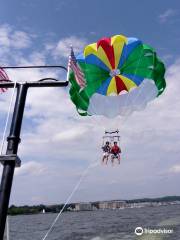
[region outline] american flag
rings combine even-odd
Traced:
[[[5,69],[0,68],[0,82],[9,82],[10,81],[8,76],[4,70]],[[7,91],[7,88],[0,88],[0,93],[3,93]]]
[[[71,53],[69,57],[69,61],[68,66],[74,73],[76,81],[81,88],[82,90],[86,85],[86,83],[84,74],[81,69],[78,63],[77,62],[77,61],[74,54],[73,48],[71,46]]]

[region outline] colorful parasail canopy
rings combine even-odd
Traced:
[[[71,99],[75,105],[79,114],[84,116],[89,115],[103,115],[107,117],[114,117],[118,115],[129,115],[134,111],[144,109],[148,102],[159,96],[164,91],[166,84],[164,77],[165,71],[165,67],[162,61],[158,58],[154,49],[136,38],[128,38],[122,35],[116,35],[110,38],[101,38],[98,42],[86,46],[83,53],[77,56],[76,60],[84,75],[86,83],[85,87],[81,88],[76,80],[75,74],[72,70],[69,76],[70,84],[71,82],[70,95]]]

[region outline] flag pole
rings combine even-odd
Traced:
[[[71,53],[68,58],[67,72],[66,81],[68,82],[69,81],[70,69],[70,63]],[[73,47],[71,44],[70,47],[71,51],[73,48]]]
[[[68,60],[67,72],[66,79],[67,83],[69,81],[70,69],[69,65],[69,61]],[[70,56],[69,57],[70,59]]]

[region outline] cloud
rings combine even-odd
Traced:
[[[72,44],[75,53],[77,54],[78,53],[82,51],[84,47],[87,43],[87,40],[84,38],[80,38],[75,36],[71,36],[71,37],[64,38],[59,41],[53,51],[53,55],[55,58],[59,58],[62,57],[67,58],[69,55],[70,51],[70,47]]]
[[[7,24],[3,24],[5,25],[0,25],[0,65],[5,66],[3,65],[13,64],[17,65],[24,54],[23,50],[30,48],[32,45],[32,41],[34,37],[34,36],[24,31],[16,30],[11,26]]]
[[[169,169],[169,173],[180,173],[180,164],[178,164],[173,166]]]
[[[68,142],[73,140],[77,140],[78,138],[82,138],[84,134],[86,134],[88,131],[88,129],[84,127],[80,127],[80,126],[73,129],[74,128],[72,128],[66,131],[62,131],[61,133],[57,133],[54,137],[53,140],[56,141],[60,142],[63,141],[68,141]]]
[[[158,18],[159,18],[160,23],[165,23],[166,22],[171,18],[177,14],[177,10],[173,9],[167,9],[166,11],[161,14],[160,14]]]
[[[70,100],[67,92],[62,89],[45,88],[40,91],[37,89],[33,89],[29,91],[27,101],[27,108],[24,116],[30,121],[29,131],[26,131],[23,137],[25,142],[22,149],[23,154],[29,155],[34,154],[34,144],[39,145],[36,150],[39,154],[42,152],[49,152],[53,149],[58,155],[65,154],[64,157],[68,157],[68,148],[66,151],[67,145],[71,146],[72,152],[81,151],[82,153],[81,158],[83,158],[83,148],[87,150],[86,142],[89,148],[88,153],[88,158],[91,156],[90,151],[95,144],[99,145],[99,141],[104,128],[113,127],[113,126],[120,127],[123,137],[123,144],[131,148],[134,144],[134,135],[139,145],[147,145],[144,147],[152,150],[150,151],[161,150],[167,152],[171,151],[176,152],[179,147],[179,140],[178,136],[180,129],[177,119],[180,119],[179,106],[180,98],[177,90],[180,88],[179,77],[179,72],[180,62],[176,61],[167,71],[167,87],[165,91],[161,96],[150,103],[144,111],[132,114],[123,124],[123,120],[110,120],[102,118],[97,119],[78,117],[75,108]],[[176,138],[176,143],[172,145],[171,141]],[[93,141],[93,145],[89,146],[88,141]],[[133,121],[133,127],[129,127]],[[79,141],[83,142],[83,145],[79,144]],[[93,140],[93,133],[96,137]]]
[[[11,26],[6,24],[7,25],[1,25],[0,28],[0,45],[1,47],[5,47],[19,49],[30,47],[31,43],[31,39],[29,35],[26,32],[22,31],[18,31],[14,30]]]
[[[119,119],[109,119],[100,118],[97,120],[91,118],[85,118],[77,117],[75,110],[72,104],[68,99],[67,93],[63,92],[64,98],[60,93],[59,100],[55,97],[57,93],[46,101],[47,92],[41,91],[40,102],[36,106],[37,96],[33,95],[29,101],[30,111],[26,116],[35,119],[35,127],[24,134],[21,153],[25,159],[29,156],[35,156],[41,163],[43,154],[45,163],[50,156],[52,160],[51,164],[57,166],[57,173],[52,174],[52,180],[62,167],[64,165],[68,166],[61,171],[59,175],[64,176],[64,184],[69,184],[66,190],[63,188],[58,191],[68,193],[73,185],[73,179],[74,174],[80,176],[85,168],[93,161],[100,161],[101,157],[101,144],[104,127],[113,126],[120,128],[122,153],[122,159],[121,166],[113,168],[110,166],[106,167],[98,166],[89,171],[87,176],[83,181],[77,193],[72,200],[92,200],[116,198],[126,198],[162,195],[171,192],[171,189],[165,189],[161,184],[162,172],[164,172],[164,176],[168,175],[167,169],[173,169],[170,171],[177,171],[177,167],[172,167],[177,165],[179,160],[179,154],[180,140],[179,136],[180,130],[179,122],[180,116],[179,110],[180,98],[178,91],[180,87],[179,77],[180,73],[180,61],[178,60],[168,68],[166,76],[167,84],[167,88],[163,94],[148,105],[144,111],[134,113],[124,122]],[[72,168],[71,176],[67,176],[68,167]],[[51,189],[51,193],[56,200],[55,190]],[[42,109],[42,119],[38,118]],[[116,190],[121,188],[121,194]],[[57,101],[61,103],[58,107]]]
[[[19,168],[16,168],[15,175],[18,176],[22,176],[26,175],[27,177],[27,175],[31,176],[36,175],[34,176],[39,176],[43,174],[47,174],[47,168],[42,164],[34,161],[30,161],[30,162],[22,164],[23,165]]]
[[[114,129],[119,128],[121,136],[122,160],[121,165],[113,168],[109,165],[106,167],[98,165],[89,171],[82,184],[72,200],[94,200],[118,198],[129,198],[142,196],[152,196],[172,192],[172,187],[166,188],[161,180],[160,172],[171,175],[172,180],[174,175],[179,176],[178,174],[169,174],[169,168],[172,173],[179,171],[179,167],[180,127],[179,123],[180,115],[179,107],[180,103],[180,94],[179,96],[180,83],[179,79],[180,73],[180,60],[178,60],[168,68],[166,73],[167,87],[165,91],[160,97],[149,103],[145,110],[138,112],[134,112],[128,119],[106,119],[102,117],[82,117],[78,116],[76,109],[69,97],[68,88],[37,88],[29,89],[28,92],[22,130],[22,140],[20,145],[18,154],[21,158],[23,164],[21,168],[16,170],[15,184],[12,199],[13,202],[33,203],[42,201],[46,203],[52,203],[63,202],[71,191],[84,170],[94,161],[100,162],[102,153],[101,150],[102,138],[105,129]],[[32,65],[39,64],[47,64],[47,59],[65,57],[69,54],[69,45],[73,42],[76,53],[83,49],[83,44],[87,43],[86,39],[75,37],[61,38],[57,44],[46,43],[44,49],[37,49],[23,55],[24,48],[12,47],[11,43],[5,43],[3,47],[16,53],[14,57],[16,64]],[[65,75],[54,71],[29,70],[13,71],[8,70],[10,78],[20,81],[36,80],[48,76],[56,77],[63,80],[65,79]],[[0,118],[2,124],[4,120],[12,90],[0,96],[0,105],[1,113]],[[10,64],[12,58],[7,58],[9,53],[4,51],[2,60],[6,58]],[[179,193],[179,189],[176,183],[174,188],[175,194]],[[21,181],[22,177],[26,178],[26,181]],[[25,189],[29,189],[28,193]]]

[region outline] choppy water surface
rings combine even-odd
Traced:
[[[180,205],[174,205],[172,206],[168,206],[152,207],[117,210],[101,210],[85,212],[73,212],[63,213],[48,237],[47,240],[70,240],[68,239],[77,240],[120,240],[118,239],[127,240],[135,239],[144,240],[164,240],[162,239],[176,240],[180,239]],[[10,228],[10,240],[41,240],[47,231],[52,222],[57,215],[55,214],[39,214],[37,215],[32,215],[12,216],[9,218]],[[173,230],[173,233],[169,234],[149,234],[145,233],[138,237],[134,232],[136,227],[140,227],[150,229],[162,229]]]

